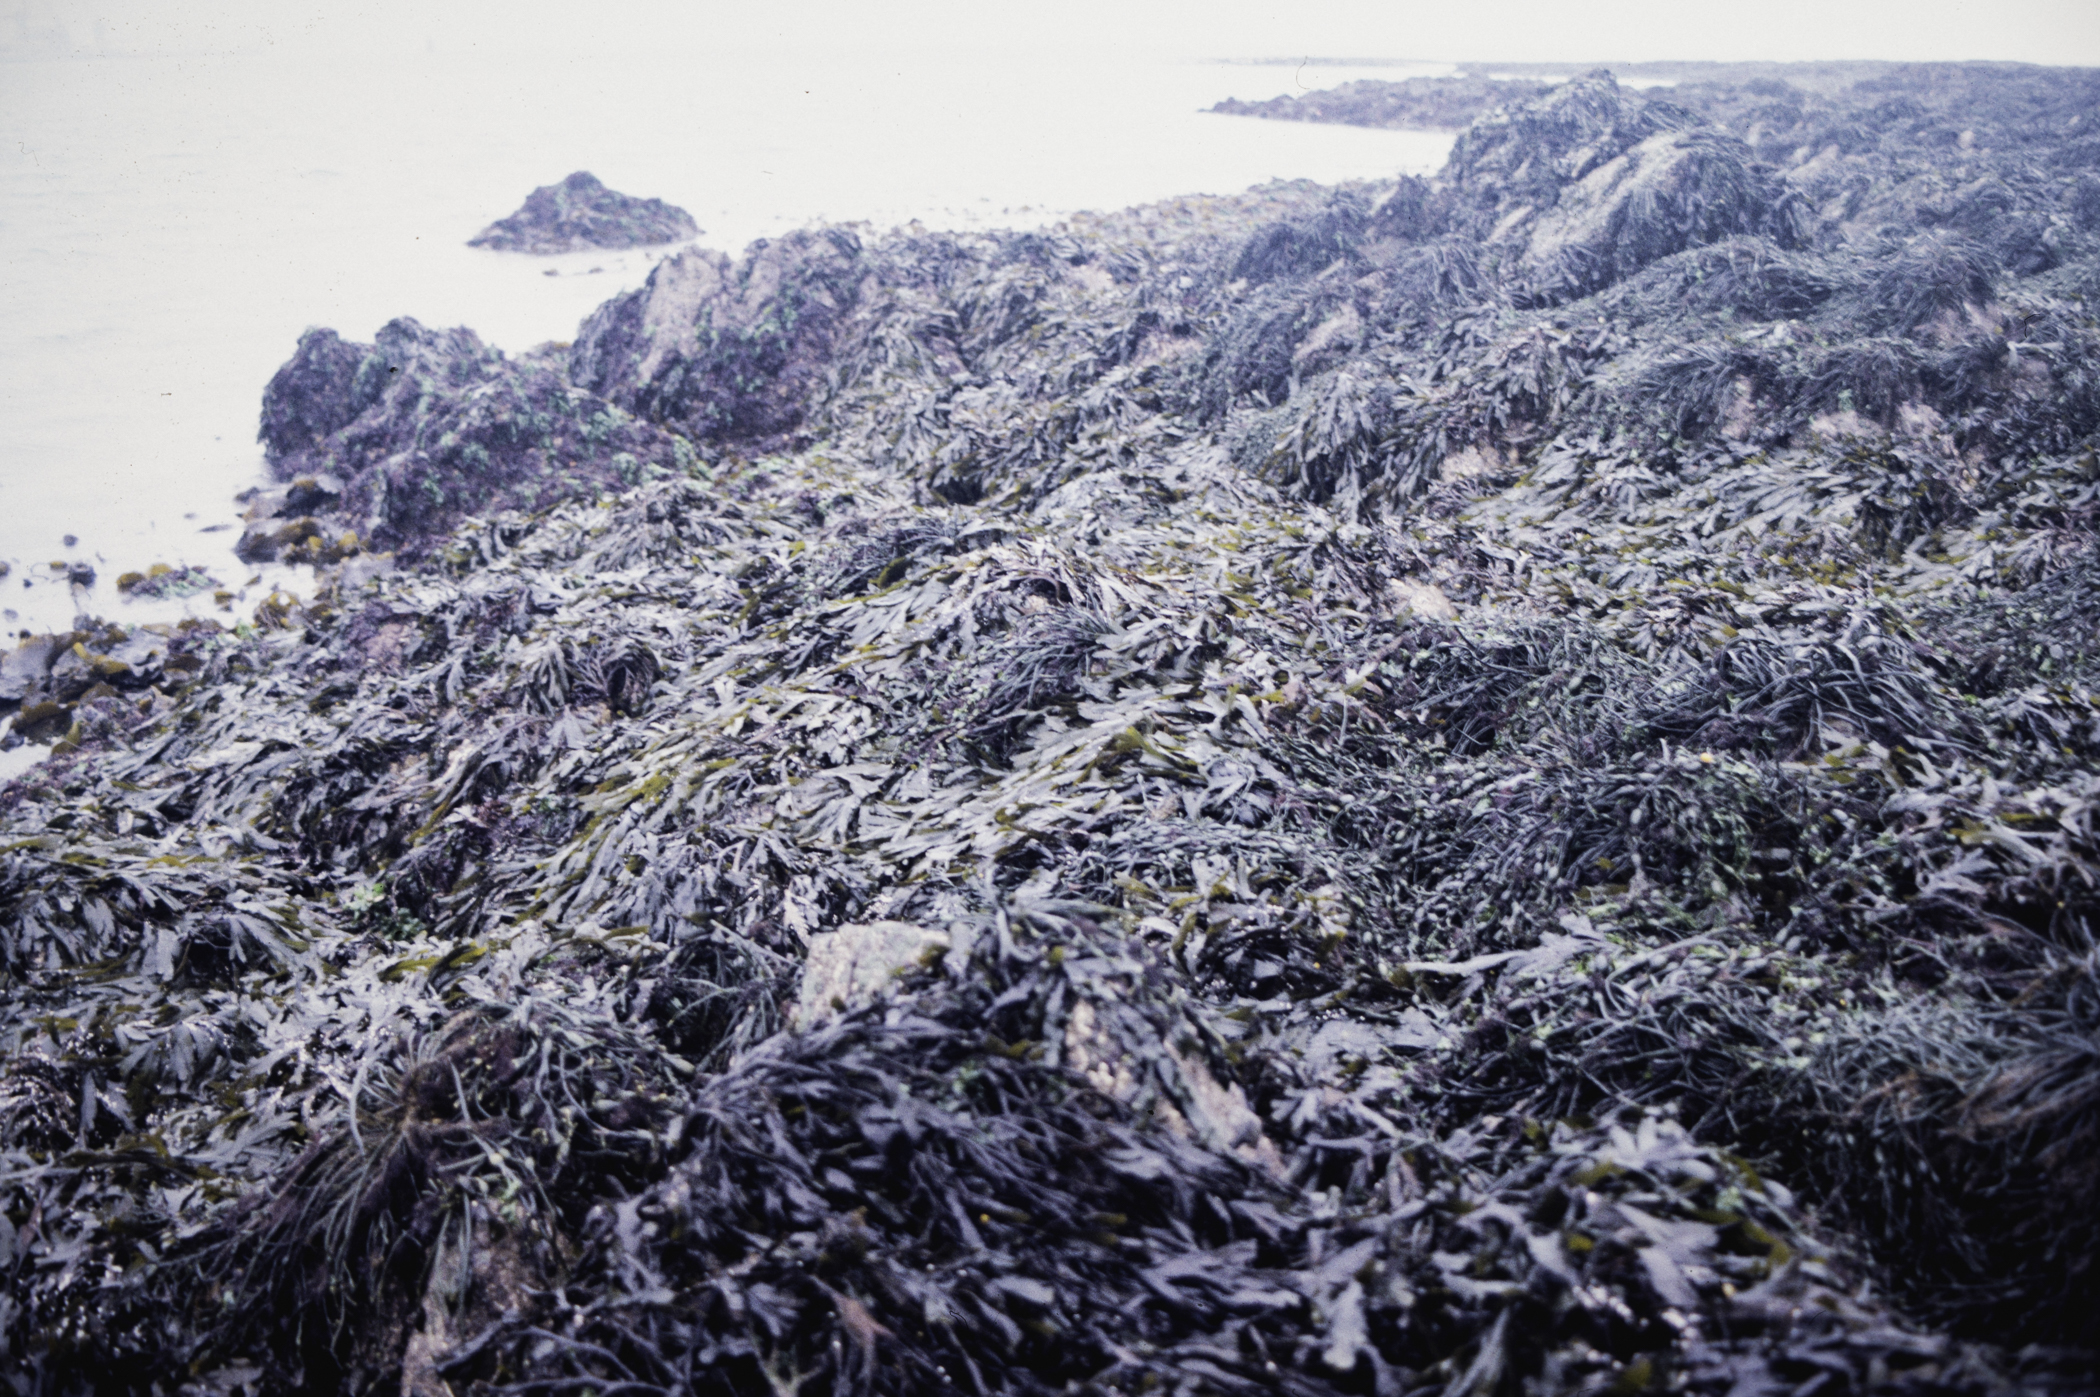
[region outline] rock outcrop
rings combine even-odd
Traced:
[[[783,437],[797,429],[835,354],[842,325],[860,300],[871,272],[858,237],[845,228],[828,228],[757,241],[736,262],[705,249],[693,249],[658,266],[645,286],[606,303],[586,321],[570,354],[569,371],[574,383],[636,413],[702,439]]]
[[[912,235],[867,242],[852,228],[817,228],[755,243],[740,256],[690,248],[590,315],[571,349],[507,360],[463,331],[439,333],[399,321],[370,350],[316,331],[270,386],[263,435],[279,479],[338,477],[333,514],[257,503],[251,554],[340,551],[345,532],[375,546],[416,546],[467,513],[599,488],[699,456],[788,450],[838,426],[922,461],[926,488],[960,503],[1015,483],[1112,422],[1166,424],[1183,413],[1244,444],[1283,440],[1245,414],[1295,406],[1271,475],[1319,500],[1360,487],[1411,496],[1438,480],[1446,458],[1509,462],[1570,431],[1639,431],[1643,440],[1796,442],[1816,420],[1968,422],[1963,439],[2071,442],[2060,420],[2034,406],[2047,378],[2070,387],[2070,418],[2083,422],[2088,394],[2055,368],[2055,350],[2012,364],[1991,301],[1994,274],[2031,275],[2079,258],[2100,204],[2092,174],[2064,168],[2088,138],[2071,79],[1959,71],[1918,115],[1895,112],[1876,77],[1859,100],[1800,92],[1777,78],[1644,95],[1601,71],[1511,100],[1473,121],[1436,178],[1307,197],[1280,185],[1194,242],[1177,242],[1172,283],[1155,273],[1166,229],[1152,226],[1108,246],[1059,235]],[[1426,396],[1386,387],[1378,328],[1491,306],[1529,311],[1578,306],[1583,352],[1557,350],[1484,397],[1460,373]],[[1810,335],[1700,346],[1598,375],[1612,333],[1714,314],[1815,319]],[[1842,120],[1885,133],[1873,152],[1799,151],[1782,174],[1774,141],[1845,131]],[[1970,110],[1989,141],[2024,141],[2020,160],[1953,183],[1980,156],[1951,129]],[[1072,332],[1086,348],[1044,370],[1041,338]],[[1299,422],[1296,402],[1309,384],[1340,395]],[[2034,125],[2054,122],[2062,139],[2035,145]],[[872,387],[902,375],[910,391]],[[2012,410],[1976,415],[1986,398]]]
[[[1257,117],[1370,125],[1412,124],[1428,103],[1478,102],[1479,125],[1463,137],[1437,189],[1445,201],[1479,217],[1462,218],[1469,236],[1494,231],[1498,217],[1528,209],[1505,234],[1528,241],[1566,182],[1584,180],[1563,164],[1573,157],[1595,169],[1667,128],[1725,136],[1721,160],[1669,171],[1643,157],[1641,184],[1660,176],[1664,193],[1696,224],[1689,246],[1720,223],[1759,230],[1758,220],[1744,220],[1743,194],[1766,200],[1775,175],[1791,199],[1764,231],[1827,243],[1871,235],[1875,229],[1952,227],[1992,247],[2004,265],[2022,275],[2046,272],[2065,260],[2065,234],[2092,230],[2099,201],[2080,201],[2077,184],[2100,160],[2100,72],[2005,64],[1846,64],[1639,64],[1623,69],[1678,83],[1663,95],[1600,94],[1596,74],[1556,88],[1541,101],[1492,101],[1497,84],[1478,79],[1356,82],[1327,92],[1219,107]],[[1380,213],[1389,230],[1426,237],[1417,200]],[[1513,167],[1471,169],[1493,146],[1518,156]],[[1511,64],[1516,74],[1498,86],[1515,90],[1546,68]],[[1582,256],[1593,275],[1573,277],[1572,288],[1594,283],[1596,257]],[[1606,127],[1615,127],[1608,152],[1589,148]],[[1748,158],[1748,176],[1732,167]]]
[[[1745,144],[1683,107],[1621,88],[1608,72],[1598,71],[1551,89],[1538,98],[1494,109],[1461,134],[1435,187],[1435,211],[1425,220],[1420,195],[1412,191],[1381,221],[1421,232],[1458,234],[1481,247],[1487,265],[1502,272],[1520,298],[1543,302],[1572,299],[1611,284],[1666,256],[1738,234],[1763,234],[1787,248],[1799,243],[1805,211],[1772,169],[1758,167]]]
[[[535,189],[516,213],[491,225],[470,241],[469,246],[544,255],[599,249],[611,250],[671,244],[695,237],[701,231],[689,213],[659,199],[642,199],[609,189],[587,171],[577,171],[559,183]]]
[[[466,516],[509,508],[537,508],[574,495],[627,487],[661,474],[684,469],[696,459],[690,446],[671,433],[570,384],[559,350],[507,357],[464,328],[438,331],[404,317],[384,326],[371,346],[345,343],[333,330],[311,329],[265,391],[260,438],[272,471],[289,488],[257,497],[240,552],[251,562],[281,556],[289,549],[343,554],[345,532],[357,543],[413,553]]]

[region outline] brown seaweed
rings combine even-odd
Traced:
[[[1997,233],[1883,224],[1779,189],[1711,132],[1594,78],[1488,125],[1438,182],[1181,200],[1025,235],[807,233],[730,260],[693,253],[595,315],[569,356],[514,363],[402,322],[371,352],[310,335],[267,400],[283,475],[378,511],[408,566],[351,557],[234,625],[38,638],[7,659],[8,732],[65,740],[1,795],[0,1350],[20,1392],[1424,1392],[2088,1391],[2097,1191],[2096,636],[2092,234],[2066,216],[2049,269],[2026,267]],[[1515,148],[1590,131],[1601,111],[1622,143],[1717,159],[1724,212],[1585,266],[1584,281],[1473,224],[1514,196]],[[1993,213],[2015,220],[2084,186],[2036,174]],[[445,423],[515,446],[482,477]],[[592,412],[501,437],[556,395]],[[391,355],[426,379],[411,396],[376,384]],[[656,451],[625,478],[619,442]]]

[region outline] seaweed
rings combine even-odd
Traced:
[[[0,664],[1,740],[55,748],[0,792],[0,1354],[14,1391],[737,1392],[2087,1391],[2094,1292],[2100,600],[2093,540],[2100,462],[2075,179],[1994,166],[2003,194],[1952,182],[2000,134],[2038,172],[2086,137],[2068,76],[1983,70],[1911,98],[1849,70],[1798,69],[1654,100],[1593,75],[1483,117],[1436,181],[1174,200],[1025,235],[811,230],[731,258],[690,251],[593,316],[568,354],[511,359],[400,321],[370,351],[315,333],[265,397],[279,484],[249,501],[257,528],[349,526],[398,555],[316,556],[313,594],[163,630],[104,625],[27,640]],[[1517,196],[1605,211],[1600,256],[1541,281],[1530,233],[1495,232]],[[1708,203],[1638,209],[1581,182],[1643,148]],[[1851,132],[1776,174],[1769,138],[1704,127],[1703,110]],[[2036,269],[2001,234],[2047,207],[2064,256]],[[1846,160],[1903,178],[1842,193]]]

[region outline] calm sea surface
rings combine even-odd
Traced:
[[[255,432],[261,389],[307,325],[326,325],[362,340],[395,315],[469,326],[506,351],[569,338],[594,305],[645,278],[661,251],[532,258],[467,249],[464,241],[539,185],[586,167],[620,191],[666,198],[696,215],[704,244],[729,250],[820,218],[952,228],[1037,227],[1079,209],[1113,209],[1184,192],[1231,192],[1279,176],[1335,181],[1435,169],[1450,138],[1205,115],[1200,109],[1228,95],[1252,98],[1363,75],[1346,70],[1073,59],[958,64],[936,74],[838,58],[407,59],[285,62],[256,56],[16,60],[0,64],[0,459],[0,617],[6,633],[64,628],[76,606],[51,561],[88,560],[100,573],[87,607],[114,620],[167,619],[184,604],[124,602],[113,589],[117,574],[157,562],[200,565],[238,589],[257,573],[233,559],[237,492],[262,478]],[[302,585],[289,571],[249,586]]]

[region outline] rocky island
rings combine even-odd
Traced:
[[[1639,94],[1599,71],[1484,109],[1434,179],[1185,198],[1019,234],[812,228],[728,256],[689,249],[592,314],[571,346],[508,359],[465,332],[395,321],[369,346],[313,331],[267,388],[261,435],[279,483],[253,500],[259,548],[311,551],[316,595],[271,597],[237,624],[38,637],[0,668],[0,703],[63,750],[0,791],[0,1364],[35,1392],[1424,1394],[2089,1393],[2100,1244],[2100,73],[1924,66],[1826,87]]]
[[[587,171],[576,171],[557,184],[536,188],[517,212],[490,225],[469,242],[469,246],[542,255],[601,249],[623,249],[671,244],[696,237],[700,230],[690,214],[659,199],[642,199],[612,191]]]

